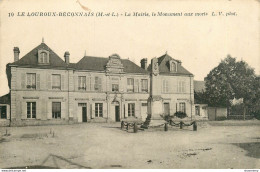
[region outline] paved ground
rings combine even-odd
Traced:
[[[29,166],[39,168],[47,167],[51,168],[238,168],[247,169],[260,167],[260,121],[232,121],[204,122],[199,124],[197,132],[192,131],[192,127],[181,129],[169,127],[169,131],[165,132],[163,128],[151,129],[134,133],[120,130],[120,123],[110,123],[96,124],[92,123],[72,125],[19,127],[5,128],[0,128],[1,133],[0,142],[0,168],[11,168]],[[5,136],[6,128],[9,136]]]

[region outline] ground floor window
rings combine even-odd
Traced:
[[[7,110],[6,106],[0,106],[0,115],[1,113],[0,119],[7,119],[7,115],[5,114],[7,114]]]
[[[27,118],[36,118],[36,102],[27,102]]]
[[[199,106],[195,106],[195,115],[199,115],[198,116],[200,115],[200,110]]]
[[[95,103],[95,117],[103,117],[103,103]]]
[[[128,103],[128,116],[135,116],[135,104],[133,103]]]
[[[182,103],[179,103],[179,111],[186,113],[186,107],[184,102],[180,102]]]
[[[52,102],[52,118],[61,118],[61,103],[59,102]]]

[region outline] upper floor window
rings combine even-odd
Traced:
[[[27,89],[36,89],[36,74],[34,73],[27,73],[27,87],[26,85]]]
[[[142,78],[141,83],[142,92],[148,92],[148,80],[147,79],[143,79]]]
[[[95,77],[94,87],[95,91],[101,91],[102,85],[101,86],[102,82],[100,77]]]
[[[127,92],[133,92],[134,90],[134,79],[132,78],[128,78],[127,81]]]
[[[169,91],[169,84],[168,80],[164,79],[163,81],[163,85],[162,92],[164,93],[168,93]]]
[[[86,90],[86,76],[79,76],[78,79],[78,90]]]
[[[53,74],[52,77],[52,89],[59,89],[60,91],[61,87],[61,75],[59,74]]]
[[[36,118],[36,102],[27,102],[27,118]]]
[[[112,78],[111,82],[112,84],[112,91],[114,92],[118,92],[119,90],[119,79],[117,78]]]
[[[49,52],[45,50],[39,50],[38,53],[38,61],[40,64],[44,64],[49,63]]]
[[[175,62],[174,61],[170,61],[170,71],[172,72],[176,72],[177,71],[177,67]]]
[[[177,91],[180,93],[184,93],[185,91],[185,81],[178,81]]]

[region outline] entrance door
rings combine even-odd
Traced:
[[[120,117],[119,106],[115,106],[115,116],[116,122],[119,122],[120,121]]]
[[[87,122],[87,107],[82,107],[82,122]]]
[[[1,118],[0,119],[5,119],[7,118],[6,111],[6,106],[0,106],[0,108]]]
[[[164,103],[164,111],[165,115],[170,115],[170,110],[169,103]]]

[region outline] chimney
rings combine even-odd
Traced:
[[[18,61],[19,59],[19,55],[20,51],[18,47],[14,47],[13,52],[14,50],[14,62]]]
[[[143,58],[143,60],[142,58],[140,62],[141,64],[141,68],[145,69],[146,71],[147,69],[147,58]]]
[[[65,63],[69,64],[69,58],[70,54],[67,50],[64,55],[65,61]]]

